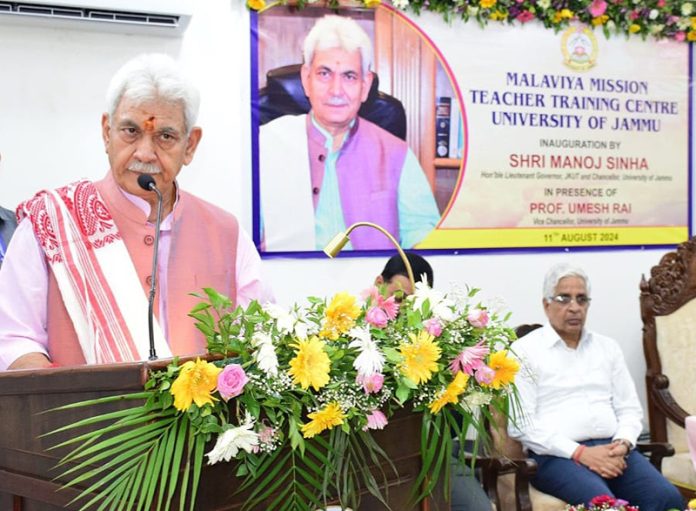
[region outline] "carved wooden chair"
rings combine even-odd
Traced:
[[[519,468],[515,478],[511,475],[502,475],[498,481],[498,493],[502,496],[497,506],[497,511],[521,511],[519,505],[520,500],[528,499],[528,506],[535,511],[556,511],[565,507],[566,503],[554,497],[539,491],[529,484],[534,472],[525,473],[522,466],[518,461]],[[522,446],[519,442],[507,436],[505,420],[496,415],[497,427],[492,429],[493,442],[495,454],[513,460],[525,460],[525,455]],[[642,453],[649,458],[651,463],[659,470],[661,470],[663,458],[674,454],[674,450],[669,444],[657,442],[638,442],[636,448]],[[541,324],[522,324],[515,329],[518,339],[541,327]],[[528,459],[529,463],[535,468],[534,460]],[[518,486],[527,484],[525,489]]]
[[[474,464],[475,468],[480,469],[480,478],[485,492],[498,511],[505,509],[520,511],[533,511],[529,495],[529,480],[534,474],[536,470],[536,464],[533,460],[522,457],[517,459],[491,454],[491,456],[477,456]],[[500,483],[503,481],[509,481],[509,483]],[[503,507],[506,502],[507,508]]]
[[[696,413],[696,237],[678,246],[676,250],[665,254],[658,265],[653,267],[649,279],[642,278],[640,301],[643,324],[643,344],[646,363],[646,379],[648,411],[651,441],[672,443],[676,452],[675,456],[664,461],[663,474],[677,486],[686,498],[696,498],[696,472],[692,469],[685,429],[685,418]]]

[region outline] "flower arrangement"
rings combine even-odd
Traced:
[[[483,420],[493,409],[505,412],[519,366],[508,350],[515,334],[503,323],[508,318],[477,301],[475,291],[443,294],[418,282],[414,294],[399,302],[396,296],[384,297],[376,287],[368,290],[362,299],[340,292],[329,301],[310,297],[307,305],[289,308],[253,302],[245,309],[232,307],[229,299],[207,288],[203,300],[190,314],[208,340],[209,360],[174,361],[165,371],[153,372],[142,393],[70,405],[87,406],[108,400],[139,399],[137,406],[75,423],[62,430],[111,421],[110,425],[68,441],[79,446],[62,461],[76,465],[64,474],[75,477],[67,485],[75,485],[97,475],[99,480],[82,493],[96,495],[84,505],[136,502],[148,509],[168,509],[178,488],[193,508],[202,465],[234,461],[236,475],[244,480],[239,489],[250,491],[245,509],[307,510],[325,507],[328,500],[337,499],[343,507],[359,508],[359,485],[387,504],[380,490],[380,476],[366,467],[394,466],[370,432],[389,427],[389,421],[398,410],[405,409],[422,415],[422,470],[414,483],[414,502],[427,496],[440,480],[449,481],[448,473],[454,438],[475,427],[481,440],[487,439]],[[115,459],[83,475],[74,475],[111,457]]]
[[[639,511],[638,506],[631,506],[627,501],[607,495],[598,495],[591,500],[587,506],[583,504],[577,505],[567,505],[565,508],[566,511]],[[687,507],[685,511],[691,511],[696,510],[696,499],[691,499],[688,503]],[[669,510],[672,511],[682,511],[680,510]]]
[[[593,498],[586,507],[586,504],[572,505],[567,505],[565,508],[566,511],[638,511],[638,507],[629,505],[627,501],[607,495],[598,495]]]
[[[664,38],[679,41],[696,41],[696,13],[694,2],[679,0],[649,0],[645,1],[627,0],[419,0],[392,0],[391,4],[398,9],[418,13],[423,10],[441,13],[448,22],[458,18],[466,21],[473,19],[483,26],[492,21],[523,24],[536,19],[540,21],[545,27],[560,30],[572,23],[580,23],[600,28],[608,38],[612,34],[638,35],[644,38],[650,35],[660,39]],[[247,6],[253,10],[260,11],[275,5],[291,3],[303,7],[309,4],[317,4],[320,0],[282,0],[268,3],[264,0],[247,0]],[[370,8],[379,6],[382,0],[354,0],[353,4],[360,4]],[[341,5],[341,0],[322,0],[322,4],[335,9]]]

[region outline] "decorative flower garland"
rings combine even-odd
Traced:
[[[659,39],[670,39],[678,41],[696,41],[696,13],[694,2],[674,0],[398,0],[392,0],[391,5],[398,9],[419,13],[424,10],[441,13],[448,22],[458,18],[467,21],[473,19],[483,26],[492,21],[523,24],[537,19],[546,27],[558,31],[572,23],[581,23],[601,28],[607,38],[613,34],[638,35],[645,39],[649,35]],[[312,4],[321,4],[331,8],[337,8],[343,3],[339,0],[283,0],[271,2],[264,0],[247,0],[247,6],[254,11],[262,11],[276,5],[294,4],[299,8]],[[379,6],[383,0],[355,0],[354,4],[372,8]]]
[[[199,360],[170,364],[166,370],[152,372],[143,392],[73,404],[66,408],[91,406],[123,400],[141,400],[125,410],[93,416],[57,431],[76,430],[105,423],[62,444],[76,446],[60,463],[66,469],[61,478],[71,487],[93,479],[97,480],[79,495],[85,509],[98,504],[101,509],[121,509],[172,509],[177,492],[194,508],[203,463],[233,462],[228,472],[241,478],[240,490],[249,489],[243,509],[286,511],[322,509],[334,498],[344,507],[359,509],[360,486],[385,503],[386,473],[397,470],[370,432],[386,428],[396,412],[404,410],[421,416],[421,472],[412,483],[414,503],[433,492],[439,480],[448,482],[454,437],[464,438],[468,429],[476,429],[480,443],[488,441],[483,419],[491,417],[491,409],[507,414],[508,397],[515,392],[514,379],[520,365],[510,352],[515,336],[499,312],[475,299],[475,291],[444,294],[418,283],[414,294],[399,303],[395,296],[386,297],[372,287],[361,300],[347,293],[338,293],[329,301],[308,297],[308,304],[287,309],[277,305],[252,302],[247,308],[233,308],[229,299],[207,288],[205,299],[189,313],[207,339],[211,361]],[[386,467],[381,474],[365,469],[370,466]]]

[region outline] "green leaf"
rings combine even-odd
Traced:
[[[254,488],[244,505],[242,509],[253,509],[272,493],[273,489],[278,487],[287,478],[291,476],[292,470],[285,470],[279,475],[278,473],[283,469],[287,463],[294,455],[294,451],[289,451],[276,462],[272,468],[263,472],[254,482]]]
[[[400,363],[403,358],[402,354],[395,348],[391,347],[383,348],[383,352],[387,360],[393,364]]]
[[[198,487],[199,485],[204,455],[205,439],[200,435],[195,438],[195,446],[193,454],[193,458],[194,462],[193,467],[190,501],[190,511],[194,511]]]
[[[188,418],[183,414],[179,419],[174,441],[174,445],[173,449],[170,474],[168,484],[167,498],[165,508],[170,509],[172,500],[177,487],[179,475],[183,454],[184,446],[186,442],[189,424]]]

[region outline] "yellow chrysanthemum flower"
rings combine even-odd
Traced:
[[[441,350],[437,343],[434,341],[434,337],[422,329],[417,336],[411,333],[409,335],[412,342],[401,344],[399,348],[401,354],[404,358],[401,364],[401,373],[407,378],[417,384],[423,383],[431,379],[433,373],[438,372],[438,367],[437,362],[441,354]]]
[[[301,430],[305,438],[311,438],[327,429],[331,429],[335,426],[343,424],[343,419],[346,417],[338,403],[334,402],[328,404],[325,408],[309,414],[308,417],[313,420],[302,426]]]
[[[595,26],[599,26],[603,25],[609,20],[609,16],[607,15],[602,15],[592,19],[592,25]]]
[[[687,33],[687,40],[690,41],[696,41],[696,31],[692,30]]]
[[[490,15],[490,19],[493,20],[502,20],[500,21],[507,19],[508,15],[504,12],[499,10],[494,10]]]
[[[295,348],[297,353],[295,357],[290,361],[290,366],[289,375],[293,377],[293,383],[299,383],[304,390],[311,386],[316,390],[318,390],[329,382],[330,360],[327,354],[324,350],[325,343],[314,336],[307,340],[298,340],[297,344],[290,345]]]
[[[572,19],[574,16],[574,12],[569,9],[565,8],[560,11],[560,15],[562,19]]]
[[[490,384],[491,387],[498,389],[513,382],[516,374],[519,369],[519,362],[516,360],[507,356],[508,352],[507,350],[501,350],[491,355],[488,366],[496,372]]]
[[[454,404],[458,402],[459,396],[464,392],[470,376],[461,371],[456,374],[455,378],[448,386],[442,394],[431,403],[430,407],[431,413],[436,414],[447,404],[450,403]]]
[[[365,6],[369,8],[375,8],[379,6],[381,2],[381,0],[364,0]]]
[[[341,334],[346,332],[354,326],[356,318],[360,315],[361,309],[357,303],[356,298],[348,293],[343,292],[335,295],[326,310],[322,330],[320,334],[321,337],[328,338],[335,341]]]
[[[688,502],[687,508],[691,510],[692,509],[696,509],[696,499],[693,499]]]
[[[247,0],[247,4],[248,8],[254,10],[258,11],[265,8],[266,4],[265,0]]]
[[[696,17],[691,17],[690,19],[691,25],[691,29],[696,30]]]
[[[170,388],[170,392],[174,397],[174,407],[181,412],[186,411],[194,401],[198,407],[213,403],[214,399],[211,394],[215,390],[217,383],[217,378],[222,369],[210,363],[196,359],[196,362],[188,361],[182,365],[178,376]]]
[[[497,1],[498,0],[480,0],[480,4],[481,8],[487,9],[492,7],[496,5]]]
[[[640,31],[641,29],[640,25],[636,24],[631,24],[629,27],[629,33],[636,33]]]

